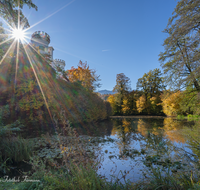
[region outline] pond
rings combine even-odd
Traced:
[[[121,183],[124,183],[126,179],[132,182],[137,182],[151,175],[152,168],[159,168],[163,173],[166,171],[175,172],[194,171],[200,169],[196,167],[195,163],[199,162],[200,152],[200,128],[199,130],[200,120],[195,121],[179,120],[174,118],[162,117],[146,117],[134,116],[136,117],[124,118],[126,117],[113,118],[102,122],[90,124],[78,124],[73,126],[78,133],[80,138],[84,138],[89,139],[88,143],[90,143],[90,148],[95,151],[96,159],[99,163],[97,173],[106,177],[108,181],[114,181],[119,178]],[[26,134],[26,138],[31,138],[31,136],[41,136],[41,134],[45,134],[45,130],[41,130],[34,128],[34,130],[27,130],[32,132],[31,134],[24,131]],[[59,149],[55,151],[61,151]],[[40,142],[36,139],[37,142]]]
[[[123,183],[124,179],[128,179],[132,182],[135,182],[144,178],[149,175],[148,170],[152,167],[156,168],[160,167],[162,171],[166,171],[170,166],[170,171],[174,172],[188,170],[195,170],[195,162],[197,162],[199,158],[198,143],[195,147],[194,141],[192,140],[197,133],[193,130],[195,126],[198,127],[200,123],[197,121],[178,120],[173,118],[158,117],[156,118],[134,117],[132,118],[120,118],[112,119],[106,123],[101,123],[101,127],[98,126],[94,131],[98,131],[100,136],[102,136],[109,141],[99,143],[98,145],[101,149],[101,153],[97,155],[100,162],[98,173],[106,177],[109,182],[118,178]],[[91,136],[95,136],[95,134],[91,131]],[[97,132],[96,132],[96,136],[98,136]],[[197,149],[193,148],[197,147]]]

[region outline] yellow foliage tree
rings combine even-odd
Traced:
[[[115,106],[115,99],[114,95],[110,95],[107,99],[107,100],[110,104],[112,108],[112,112],[114,110]]]
[[[122,110],[123,115],[124,114],[128,114],[130,110],[129,102],[127,98],[126,97],[123,99]]]
[[[141,95],[137,101],[136,102],[137,110],[140,114],[146,107],[146,99],[144,95],[142,95],[142,97]]]
[[[99,76],[96,75],[96,71],[89,68],[89,64],[88,66],[86,61],[86,63],[84,63],[81,61],[79,61],[78,68],[76,68],[72,67],[71,69],[67,71],[68,73],[68,78],[71,82],[80,81],[82,85],[83,86],[87,89],[93,91],[94,91],[96,87],[100,87],[100,83],[97,82],[100,81]]]
[[[115,98],[114,95],[110,95],[107,99],[107,100],[112,106],[115,102]]]
[[[175,92],[171,92],[173,93],[168,92],[164,94],[162,94],[161,98],[162,102],[163,112],[168,116],[176,116],[180,113],[181,113],[180,105],[181,99],[181,92],[179,91]]]

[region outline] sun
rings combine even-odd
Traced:
[[[24,41],[25,37],[25,31],[21,29],[13,29],[12,34],[13,38],[14,38],[19,41],[19,40]]]

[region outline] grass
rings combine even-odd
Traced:
[[[11,168],[13,168],[13,164],[15,165],[25,160],[29,160],[31,155],[32,155],[32,144],[28,140],[20,138],[21,137],[14,137],[10,138],[6,137],[7,138],[0,138],[0,173],[5,175],[6,174],[10,174]]]
[[[200,115],[193,115],[189,114],[188,116],[187,114],[187,118],[190,122],[190,120],[196,120],[200,119]]]
[[[183,115],[179,115],[178,114],[177,119],[186,119],[187,117]]]
[[[108,182],[103,178],[97,175],[95,171],[92,166],[88,164],[86,167],[79,165],[79,166],[75,164],[71,163],[69,168],[65,168],[65,167],[59,169],[59,170],[55,168],[53,169],[46,168],[45,164],[46,163],[38,161],[35,157],[34,160],[34,168],[37,169],[32,175],[30,179],[39,180],[39,182],[29,182],[23,183],[25,182],[17,183],[0,183],[0,187],[7,189],[7,188],[15,190],[28,190],[26,189],[35,190],[62,190],[66,189],[73,190],[99,190],[104,189],[111,190],[132,189],[130,184],[124,184],[126,185],[121,184],[118,182],[112,183]],[[21,179],[22,182],[25,179]]]
[[[19,162],[25,160],[29,160],[30,157],[32,152],[32,144],[28,140],[18,137],[13,137],[11,138],[1,138],[0,141],[1,146],[0,149],[0,155],[1,155],[0,159],[4,159],[4,160],[9,158],[11,160],[15,162]]]
[[[188,119],[188,121],[196,120],[200,119],[200,115],[193,115],[189,114],[186,116],[182,115],[178,115],[177,118],[178,119]]]
[[[124,185],[117,180],[112,183],[111,182],[107,182],[105,178],[97,174],[96,171],[92,165],[88,164],[86,166],[74,164],[71,161],[68,167],[63,166],[58,169],[57,167],[49,168],[51,167],[46,167],[46,163],[42,161],[36,157],[32,157],[31,161],[34,171],[28,179],[37,180],[40,182],[22,182],[25,179],[21,179],[21,183],[0,183],[0,187],[7,189],[20,190],[63,190],[67,189],[72,190],[99,190],[103,189],[108,190],[127,190],[142,189],[149,190],[153,189],[162,190],[186,190],[191,189],[195,190],[200,189],[200,181],[192,172],[182,173],[178,173],[172,174],[170,168],[164,172],[159,168],[151,168],[151,172],[148,177],[144,180],[140,182],[134,184],[127,181]]]

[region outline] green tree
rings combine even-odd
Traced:
[[[29,27],[29,24],[27,19],[23,14],[21,10],[23,9],[24,5],[26,5],[30,8],[34,8],[36,10],[38,9],[36,5],[31,1],[33,0],[1,0],[0,3],[0,16],[2,17],[11,24],[15,26],[17,25],[18,21],[18,5],[20,9],[20,18],[21,22],[23,19],[24,27]]]
[[[127,77],[126,77],[124,73],[119,73],[121,74],[117,74],[116,80],[116,84],[113,90],[115,92],[117,92],[116,97],[116,103],[118,108],[117,111],[120,114],[124,113],[122,111],[123,100],[124,102],[125,97],[129,92],[131,90],[130,83],[130,79]]]
[[[200,43],[200,21],[199,23],[200,17],[200,0],[180,0],[177,5],[173,13],[173,15],[169,20],[168,24],[164,32],[168,34],[168,36],[165,40],[163,44],[165,51],[159,54],[159,59],[166,75],[167,82],[172,85],[176,88],[185,88],[191,85],[196,91],[200,92],[200,61],[199,63],[200,55],[200,51],[199,47]]]
[[[158,105],[155,108],[155,102],[158,104],[160,103],[161,101],[159,97],[161,91],[165,89],[164,80],[162,76],[162,74],[160,70],[156,68],[157,69],[151,70],[147,73],[144,74],[143,77],[138,79],[137,86],[137,90],[141,90],[146,100],[144,101],[145,100],[141,101],[146,103],[141,107],[144,108],[145,108],[148,114],[149,114],[156,111],[156,114],[160,113],[161,109],[162,109],[161,105]],[[141,108],[140,110],[139,108],[140,112],[142,112]],[[138,101],[138,106],[140,105]],[[154,104],[153,106],[151,105]]]
[[[193,90],[193,88],[189,88],[189,86],[186,90],[181,93],[181,100],[179,104],[180,105],[180,109],[188,115],[189,114],[193,114],[200,115],[200,93],[197,93],[199,92]]]

